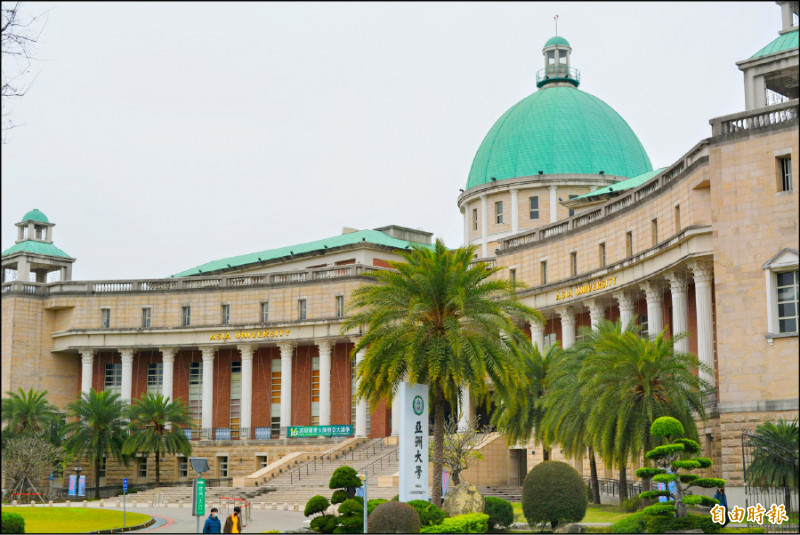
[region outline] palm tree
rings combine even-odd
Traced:
[[[5,393],[8,397],[2,398],[2,421],[7,424],[4,431],[19,435],[26,434],[32,434],[39,435],[49,430],[51,425],[56,419],[59,411],[45,399],[49,391],[34,391],[31,387],[27,393],[20,387],[17,393],[9,391]]]
[[[524,356],[524,388],[508,401],[498,400],[498,406],[503,406],[502,410],[495,411],[492,419],[495,426],[506,436],[509,443],[526,442],[533,436],[536,441],[541,442],[546,461],[549,457],[549,452],[553,436],[543,432],[542,421],[546,414],[542,406],[542,401],[548,388],[550,370],[554,361],[562,351],[559,345],[554,344],[548,347],[543,357],[538,347],[534,346],[530,352]]]
[[[797,489],[800,482],[798,476],[798,466],[800,462],[800,451],[798,447],[800,436],[798,432],[798,420],[788,421],[780,418],[776,424],[766,422],[756,428],[752,442],[756,446],[753,451],[751,464],[745,469],[748,482],[752,486],[783,488],[785,496],[785,503],[788,510],[791,503],[790,499],[791,491]]]
[[[93,463],[95,480],[95,497],[99,498],[100,467],[103,456],[111,455],[119,462],[128,463],[128,457],[122,453],[122,449],[127,435],[124,426],[124,418],[126,405],[119,400],[119,394],[108,391],[97,391],[93,389],[87,393],[83,393],[81,398],[67,405],[68,415],[77,419],[66,426],[65,431],[68,436],[64,446],[66,450],[77,457],[85,456]]]
[[[185,457],[190,457],[192,446],[185,436],[182,428],[190,426],[192,421],[189,415],[188,409],[184,403],[179,400],[171,401],[160,393],[145,395],[135,401],[129,408],[130,428],[132,432],[123,446],[123,453],[127,455],[155,453],[156,486],[160,485],[160,459],[162,453],[179,453]]]
[[[637,459],[654,446],[649,430],[654,420],[662,416],[670,416],[679,420],[686,430],[686,437],[697,439],[697,430],[693,412],[702,419],[707,419],[702,396],[711,386],[693,372],[704,367],[693,354],[674,351],[674,343],[684,335],[665,339],[666,329],[653,339],[645,338],[630,330],[623,331],[619,321],[615,324],[604,320],[599,323],[596,331],[583,330],[587,342],[593,349],[580,372],[579,379],[586,387],[585,400],[589,407],[588,429],[591,439],[596,448],[607,461],[616,461],[620,467],[620,498],[627,498],[625,465],[629,459]]]
[[[488,393],[487,376],[492,380],[494,391],[505,400],[523,384],[521,363],[531,347],[529,340],[513,319],[542,321],[539,313],[517,301],[514,294],[515,283],[508,279],[489,278],[500,270],[483,263],[470,265],[476,250],[474,245],[449,251],[439,239],[433,247],[416,246],[402,255],[405,261],[390,263],[395,270],[375,272],[369,275],[376,284],[365,284],[355,290],[349,305],[355,311],[341,329],[343,333],[367,327],[352,353],[365,350],[364,360],[357,370],[359,385],[357,395],[375,404],[384,396],[392,400],[407,373],[409,381],[428,385],[434,414],[433,477],[432,503],[441,504],[445,405],[455,406],[463,385],[469,385],[472,399],[481,402]]]

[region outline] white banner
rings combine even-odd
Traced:
[[[429,419],[428,394],[428,386],[403,382],[400,387],[396,406],[400,411],[399,456],[399,501],[406,502],[413,500],[429,500],[428,469],[429,458],[428,441],[428,423]]]

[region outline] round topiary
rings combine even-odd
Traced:
[[[315,495],[308,501],[303,512],[306,517],[319,513],[323,513],[330,505],[328,499],[323,496],[319,495]]]
[[[683,435],[685,431],[683,425],[677,419],[670,417],[659,417],[651,424],[650,434],[654,436],[665,437],[672,435]]]
[[[348,466],[341,466],[334,471],[329,482],[329,488],[332,489],[353,488],[362,486],[362,481],[358,478],[356,470]]]
[[[368,529],[369,533],[420,533],[421,526],[419,517],[414,508],[407,504],[402,502],[391,501],[379,505],[368,518]]]
[[[512,504],[506,500],[495,497],[485,497],[485,508],[484,512],[489,515],[488,525],[490,530],[497,530],[508,527],[514,522],[514,513]]]
[[[560,522],[580,522],[585,515],[588,504],[584,483],[580,475],[573,467],[566,463],[558,461],[544,461],[536,466],[529,472],[524,481],[522,497],[523,513],[532,529],[536,524],[543,522],[550,522],[553,528]]]
[[[406,503],[414,508],[418,515],[422,527],[441,524],[446,516],[444,511],[435,505],[425,500],[412,500]]]
[[[2,512],[1,519],[2,533],[18,533],[22,534],[25,533],[25,521],[23,517],[16,513],[6,512]]]

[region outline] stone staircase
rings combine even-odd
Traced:
[[[521,486],[504,487],[490,486],[482,486],[478,488],[479,492],[485,497],[489,496],[501,498],[510,502],[521,502],[522,490]]]

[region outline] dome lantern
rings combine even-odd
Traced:
[[[547,41],[542,50],[544,58],[544,68],[537,72],[536,79],[537,87],[541,88],[546,85],[556,83],[565,84],[570,84],[576,88],[580,82],[580,74],[578,70],[570,66],[570,57],[572,50],[568,42],[565,38],[558,36],[554,36]]]

